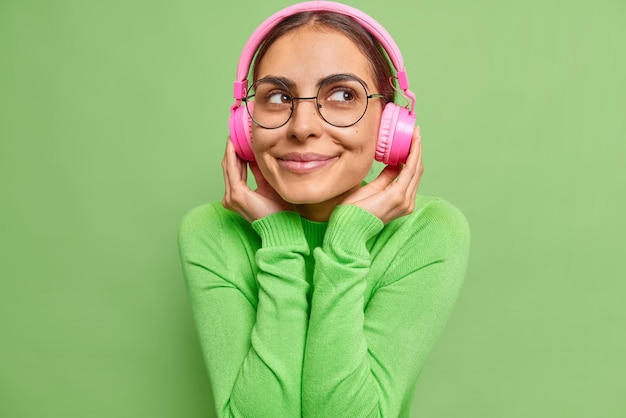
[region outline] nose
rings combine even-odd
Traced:
[[[297,98],[292,98],[294,107],[290,123],[290,136],[295,139],[303,141],[320,135],[321,125],[321,116],[319,115],[316,97],[301,97]]]

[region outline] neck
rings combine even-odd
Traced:
[[[327,222],[334,209],[335,205],[331,207],[320,203],[321,204],[306,204],[294,205],[294,207],[300,216],[311,221],[318,222]]]
[[[294,208],[300,215],[302,217],[311,221],[318,222],[327,222],[329,219],[336,206],[340,205],[345,199],[348,196],[360,187],[360,184],[354,188],[350,189],[343,193],[323,202],[315,203],[294,204]]]

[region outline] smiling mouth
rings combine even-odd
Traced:
[[[316,154],[288,154],[278,159],[279,164],[283,169],[296,174],[304,174],[312,172],[322,168],[334,162],[339,157],[335,156],[332,156]]]

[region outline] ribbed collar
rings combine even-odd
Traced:
[[[319,222],[311,221],[305,218],[301,218],[303,230],[310,249],[312,250],[317,247],[321,247],[323,242],[326,231],[327,230],[328,222]]]

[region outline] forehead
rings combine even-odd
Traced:
[[[353,74],[361,78],[369,85],[374,85],[373,67],[357,44],[343,34],[331,29],[305,26],[291,31],[277,39],[268,49],[265,55],[257,65],[256,72],[258,78],[273,76],[285,77],[291,80],[298,86],[305,87],[333,74]]]

